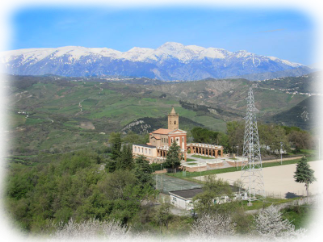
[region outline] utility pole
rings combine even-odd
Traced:
[[[262,172],[262,164],[260,151],[259,138],[257,124],[256,116],[255,112],[256,110],[254,102],[254,97],[252,87],[250,87],[248,92],[247,103],[247,110],[245,120],[245,128],[244,139],[243,152],[242,156],[247,159],[242,166],[241,181],[247,185],[246,188],[248,195],[248,206],[251,206],[253,201],[257,200],[256,195],[260,195],[265,196],[264,188],[264,184]]]
[[[281,159],[281,166],[282,164],[282,153],[283,149],[282,151],[283,142],[280,142],[281,148],[280,146]]]

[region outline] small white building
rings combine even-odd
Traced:
[[[171,191],[169,192],[170,198],[170,203],[176,207],[187,210],[190,210],[194,208],[193,203],[193,197],[203,192],[203,189],[201,188],[192,188],[194,189],[183,190]]]
[[[170,198],[170,203],[176,207],[181,209],[190,210],[194,208],[193,199],[193,197],[203,192],[203,188],[195,188],[191,189],[183,190],[171,191],[169,192]],[[241,199],[245,200],[245,196],[246,196],[245,192],[240,192],[240,193],[237,191],[232,193],[233,197],[229,198],[230,197],[224,194],[221,196],[216,197],[212,200],[214,204],[220,204],[232,201],[239,199]]]
[[[134,156],[142,155],[147,157],[148,158],[158,157],[157,156],[157,151],[156,146],[148,145],[140,145],[134,144],[132,147],[132,152]]]

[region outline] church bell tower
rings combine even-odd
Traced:
[[[171,130],[179,129],[179,116],[175,111],[174,107],[172,107],[172,109],[168,116],[168,129]]]

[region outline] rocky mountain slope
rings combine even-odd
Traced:
[[[168,42],[156,49],[142,48],[135,47],[126,52],[121,52],[116,50],[105,48],[90,48],[71,46],[57,48],[25,49],[8,51],[1,53],[0,62],[3,66],[3,71],[8,74],[23,75],[38,75],[51,74],[65,76],[119,76],[144,77],[169,81],[180,80],[198,80],[208,78],[221,78],[238,77],[243,76],[252,80],[265,79],[274,77],[293,76],[303,75],[312,71],[309,67],[277,58],[258,55],[243,50],[235,52],[231,52],[223,49],[215,48],[205,48],[193,45],[185,46],[179,43]]]

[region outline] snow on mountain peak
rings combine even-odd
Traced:
[[[185,48],[185,46],[183,44],[175,42],[167,42],[165,43],[158,48],[159,49],[170,50],[174,50],[178,49],[177,50]]]
[[[135,47],[125,52],[122,52],[107,48],[89,48],[78,46],[68,46],[56,48],[24,49],[2,52],[0,55],[2,63],[8,63],[13,60],[19,60],[20,64],[24,64],[28,63],[33,64],[46,58],[53,59],[58,58],[67,57],[69,63],[73,63],[85,57],[90,58],[106,58],[145,62],[162,62],[169,59],[176,59],[184,64],[194,60],[211,59],[224,59],[228,57],[233,57],[241,59],[246,58],[252,58],[253,62],[257,59],[258,62],[265,60],[270,60],[293,67],[298,67],[303,65],[297,63],[293,63],[286,60],[282,60],[275,57],[258,56],[245,50],[241,50],[236,52],[230,52],[224,49],[216,48],[206,48],[194,45],[190,45],[184,46],[183,44],[174,42],[167,42],[156,49]]]
[[[122,53],[121,58],[134,61],[144,61],[148,59],[155,59],[157,58],[153,58],[153,55],[154,49],[148,48],[143,48],[135,47],[126,52]]]
[[[247,50],[240,50],[236,52],[234,52],[234,53],[237,58],[249,57],[251,55],[255,55],[251,53],[246,51]]]
[[[278,57],[268,56],[270,57],[266,57],[269,59],[276,62],[280,62],[286,65],[288,65],[292,67],[299,67],[304,65],[297,63],[296,63],[281,59],[277,58]]]

